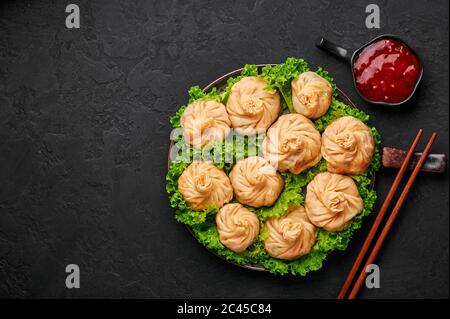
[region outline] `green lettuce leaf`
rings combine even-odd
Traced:
[[[289,109],[291,113],[295,112],[293,108],[292,100],[291,87],[291,81],[296,78],[302,73],[310,70],[306,61],[301,59],[290,57],[284,63],[273,66],[268,65],[262,68],[261,75],[267,80],[268,84],[268,89],[277,89],[281,94],[283,98],[284,102],[282,105],[286,105]]]

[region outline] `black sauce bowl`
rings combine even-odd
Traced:
[[[356,50],[351,50],[336,44],[322,37],[318,38],[316,42],[316,46],[321,49],[322,49],[343,60],[350,65],[351,69],[354,87],[363,100],[369,103],[388,106],[399,106],[404,104],[411,100],[414,95],[421,80],[423,75],[423,65],[421,60],[418,54],[410,47],[406,41],[395,35],[389,34],[385,34],[377,37],[373,39]],[[411,93],[407,98],[400,102],[393,103],[380,101],[374,101],[369,99],[362,94],[359,90],[356,84],[356,79],[354,69],[354,61],[361,51],[368,46],[377,41],[384,38],[388,38],[400,41],[400,42],[404,43],[417,58],[420,66],[419,76],[417,80],[414,88]]]

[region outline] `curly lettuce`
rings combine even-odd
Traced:
[[[228,173],[233,163],[248,156],[250,151],[256,152],[260,149],[262,140],[251,141],[247,138],[239,139],[233,138],[222,143],[214,143],[202,150],[196,150],[184,142],[182,138],[175,139],[176,144],[186,158],[177,157],[170,165],[169,171],[166,177],[166,189],[169,195],[171,207],[175,209],[175,216],[176,220],[189,226],[199,242],[219,256],[240,265],[260,265],[274,274],[290,274],[304,276],[311,271],[320,269],[328,254],[334,250],[345,250],[354,232],[361,227],[362,221],[372,210],[377,197],[372,185],[373,175],[380,167],[380,135],[375,127],[370,127],[376,146],[372,161],[366,173],[362,175],[352,176],[357,186],[364,203],[363,211],[359,214],[341,231],[332,233],[319,228],[316,242],[309,254],[293,261],[287,261],[271,258],[265,250],[263,242],[268,234],[264,227],[264,221],[268,218],[284,216],[289,206],[304,204],[304,192],[307,185],[318,173],[326,171],[326,163],[323,159],[314,166],[299,174],[283,173],[282,176],[285,182],[285,187],[273,206],[255,209],[251,208],[259,217],[261,224],[261,231],[257,240],[245,251],[241,253],[235,253],[224,246],[220,241],[215,222],[216,207],[210,207],[206,210],[201,212],[191,210],[178,190],[178,178],[193,159],[198,158],[213,160],[214,164]],[[225,103],[231,91],[232,85],[245,76],[262,76],[268,81],[267,90],[278,90],[282,96],[282,105],[292,110],[292,100],[290,82],[300,74],[310,70],[304,59],[288,58],[285,63],[274,66],[265,66],[259,70],[255,65],[246,65],[240,74],[228,79],[226,88],[219,92],[214,88],[207,93],[196,86],[189,89],[189,103],[198,99],[213,99]],[[318,68],[316,72],[329,81],[333,89],[333,98],[328,112],[313,123],[321,133],[336,118],[347,115],[353,116],[368,124],[369,116],[365,113],[338,100],[338,93],[333,80],[325,70]],[[170,120],[174,128],[180,128],[180,120],[186,106],[182,106]],[[231,159],[224,156],[232,156]]]
[[[280,92],[284,102],[281,106],[286,105],[291,113],[295,112],[293,106],[292,100],[291,85],[291,81],[296,78],[302,73],[310,70],[308,65],[305,60],[291,57],[286,59],[285,63],[276,65],[274,66],[268,65],[262,68],[261,72],[261,76],[265,78],[268,83],[268,89],[276,89]]]

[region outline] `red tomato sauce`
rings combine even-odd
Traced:
[[[390,38],[383,38],[371,44],[363,49],[354,60],[353,69],[357,87],[361,94],[371,101],[378,101],[390,103],[398,103],[404,101],[412,94],[419,79],[421,70],[419,61],[417,57],[403,42]]]

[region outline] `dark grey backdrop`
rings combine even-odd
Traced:
[[[371,114],[371,122],[381,131],[384,145],[407,147],[419,127],[423,127],[427,138],[434,129],[439,135],[432,149],[436,152],[448,152],[448,79],[448,1],[198,1],[188,4],[184,1],[75,1],[81,8],[81,30],[65,29],[65,6],[72,1],[2,1],[0,12],[0,297],[142,297],[149,298],[170,297],[334,298],[374,217],[369,218],[345,252],[338,252],[329,257],[323,269],[304,278],[280,277],[233,268],[210,254],[194,241],[183,226],[175,222],[165,191],[166,160],[170,128],[168,119],[186,99],[186,90],[193,84],[204,85],[221,75],[246,63],[279,63],[289,56],[304,57],[313,66],[322,66],[331,72],[339,86],[347,92],[363,110]],[[448,297],[449,278],[448,255],[448,177],[423,174],[419,178],[378,259],[381,269],[381,289],[363,290],[361,298]],[[381,33],[393,33],[405,38],[419,52],[424,64],[425,74],[416,101],[401,109],[384,109],[364,103],[352,88],[350,71],[347,66],[314,47],[315,37],[323,35],[350,48],[358,46]],[[365,5],[374,2],[381,6],[381,30],[365,29]],[[81,267],[81,289],[65,289],[65,265],[76,263]],[[377,188],[382,199],[394,176],[394,172],[382,171],[377,178]]]

